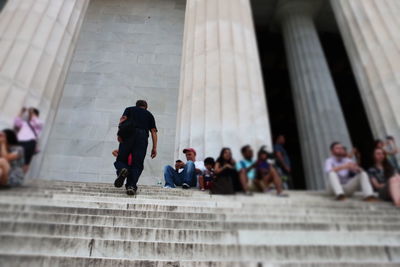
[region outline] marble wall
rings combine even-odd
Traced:
[[[116,134],[118,121],[125,107],[133,105],[137,99],[146,99],[149,105],[149,109],[155,116],[159,130],[158,158],[151,160],[149,156],[145,160],[145,170],[140,181],[143,184],[155,184],[162,176],[162,166],[173,162],[177,102],[185,8],[185,0],[92,0],[89,5],[69,72],[53,128],[46,149],[39,177],[46,179],[55,179],[100,182],[112,182],[115,177],[112,150],[117,148]],[[150,142],[148,154],[151,147]]]

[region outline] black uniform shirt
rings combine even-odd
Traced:
[[[157,131],[155,120],[153,115],[147,110],[143,108],[133,106],[125,109],[123,116],[129,117],[130,119],[132,115],[137,128],[144,129],[147,131],[154,129]]]

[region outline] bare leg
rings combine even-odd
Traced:
[[[270,174],[271,172],[272,179],[277,191],[277,194],[281,194],[283,190],[282,189],[282,183],[281,179],[278,174],[275,168],[273,167],[271,167]]]
[[[29,169],[29,165],[24,165],[23,168],[24,173],[27,173]]]
[[[245,170],[241,169],[243,170],[240,170],[239,175],[240,182],[245,193],[247,193],[249,191],[248,184],[248,178]]]
[[[199,182],[200,188],[203,192],[205,190],[204,179],[205,178],[201,175],[200,177],[199,175]]]
[[[1,169],[0,176],[0,185],[6,185],[8,181],[8,176],[10,168],[9,162],[5,159],[4,158],[0,158],[0,171]]]
[[[400,175],[396,175],[389,180],[389,189],[393,202],[395,206],[400,207]]]

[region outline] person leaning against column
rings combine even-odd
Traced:
[[[378,200],[374,195],[374,193],[368,175],[353,161],[347,157],[343,145],[338,142],[333,142],[330,147],[331,155],[325,162],[325,171],[328,176],[328,191],[336,196],[336,200],[345,200],[347,196],[351,196],[357,191],[361,189],[364,197],[364,201],[370,202]]]

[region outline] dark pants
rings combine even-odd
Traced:
[[[114,165],[117,170],[117,174],[123,168],[127,168],[129,172],[126,183],[126,187],[131,187],[137,188],[137,183],[142,172],[144,168],[144,161],[146,154],[148,143],[148,134],[146,130],[142,129],[135,129],[135,132],[133,136],[125,139],[120,143],[118,156]],[[132,154],[132,163],[129,167],[128,160],[129,154]]]
[[[36,151],[37,140],[31,140],[29,141],[22,141],[18,144],[24,148],[24,160],[26,165],[29,165]]]

